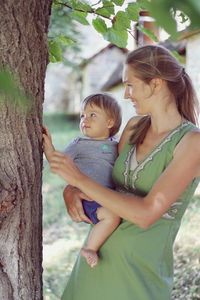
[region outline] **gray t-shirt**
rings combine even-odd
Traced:
[[[82,172],[99,183],[105,186],[110,188],[114,188],[114,184],[112,180],[112,169],[115,161],[118,155],[117,148],[118,142],[110,139],[106,140],[98,140],[86,138],[80,137],[76,138],[65,148],[64,153],[69,155],[73,159],[75,163]]]

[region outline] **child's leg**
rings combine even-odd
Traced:
[[[119,217],[115,215],[104,207],[101,207],[97,209],[97,216],[99,220],[100,221],[96,224],[94,226],[90,232],[87,242],[87,243],[83,249],[82,247],[81,253],[86,259],[88,264],[92,267],[94,267],[98,262],[98,257],[97,252],[100,247],[116,228],[119,225],[120,221],[120,217]]]

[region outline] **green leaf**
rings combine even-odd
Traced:
[[[137,29],[143,33],[147,36],[152,40],[155,42],[158,42],[159,41],[157,37],[155,35],[151,30],[147,29],[140,25],[139,26],[138,24]]]
[[[0,102],[7,100],[12,104],[17,105],[15,106],[23,112],[27,112],[30,110],[31,106],[31,100],[30,102],[31,97],[26,96],[24,91],[20,87],[19,81],[10,71],[3,69],[5,70],[0,70]]]
[[[0,74],[0,89],[1,93],[3,90],[5,93],[9,93],[11,90],[11,94],[15,89],[15,87],[12,76],[11,75],[8,71],[2,71],[1,69]]]
[[[125,0],[113,0],[112,2],[116,4],[118,6],[122,6]]]
[[[62,7],[62,3],[59,2],[58,4],[57,1],[54,1],[52,5],[52,9],[57,8],[61,8]]]
[[[103,8],[99,8],[94,11],[99,15],[103,16],[104,17],[110,17],[111,14],[110,13],[107,9]]]
[[[92,23],[97,32],[101,33],[105,33],[107,31],[107,27],[105,22],[102,18],[98,17],[92,21]]]
[[[139,7],[143,10],[145,10],[147,7],[147,3],[148,5],[149,0],[137,0],[137,3]]]
[[[180,17],[181,21],[179,22],[183,23],[187,22],[189,18],[188,19],[188,15],[187,17],[183,12],[180,12],[178,16]]]
[[[171,7],[172,9],[171,3],[165,0],[154,0],[153,2],[145,1],[143,0],[142,2],[143,4],[149,12],[150,14],[150,16],[154,18],[158,26],[162,27],[165,31],[169,33],[174,38],[178,37],[177,36],[177,25],[175,20],[172,16],[171,11]]]
[[[62,50],[61,45],[58,40],[54,39],[55,40],[50,40],[48,44],[49,48],[49,58],[51,62],[57,62],[62,61],[63,56],[62,55]]]
[[[86,18],[87,17],[87,13],[85,12],[73,11],[71,14],[72,18],[73,18],[80,23],[84,25],[89,25],[89,23]]]
[[[122,11],[118,11],[116,15],[114,20],[113,27],[116,30],[127,30],[125,29],[130,28],[130,20],[126,12]]]
[[[48,44],[49,52],[49,56],[50,62],[58,62],[63,60],[63,45],[66,49],[66,46],[70,46],[75,43],[75,41],[68,37],[63,35],[61,35],[53,39],[49,39]]]
[[[95,12],[99,15],[103,16],[104,17],[108,17],[108,18],[115,13],[114,6],[114,4],[110,1],[104,0],[103,2],[103,6],[95,10]]]
[[[70,46],[74,44],[75,42],[73,39],[63,35],[61,35],[57,37],[56,40],[56,41],[62,45],[66,46]]]
[[[170,4],[175,8],[176,12],[178,10],[184,13],[190,20],[190,29],[196,29],[200,28],[200,21],[199,23],[200,17],[200,2],[196,0],[192,0],[182,1],[179,0],[174,2]]]
[[[141,9],[138,3],[129,3],[125,11],[126,11],[127,15],[128,15],[129,19],[134,21],[137,22],[139,18],[139,13]]]
[[[71,0],[72,1],[68,1],[68,2],[72,7],[75,10],[83,10],[83,12],[92,12],[92,7],[87,3],[85,1]]]
[[[186,59],[184,55],[184,57],[181,55],[175,50],[174,50],[170,52],[172,53],[171,54],[178,60],[180,64],[185,65],[186,61],[184,60]]]
[[[113,5],[112,1],[106,0],[101,1],[103,2],[103,7],[104,7],[112,14],[116,13],[115,12],[114,7],[114,3]]]
[[[104,34],[103,35],[105,39],[121,48],[125,48],[127,45],[128,34],[126,30],[120,31],[113,28],[108,28],[108,31]]]

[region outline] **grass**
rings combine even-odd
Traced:
[[[44,211],[43,222],[44,231],[43,238],[44,242],[43,247],[44,256],[43,263],[44,273],[43,271],[44,300],[59,300],[72,268],[79,250],[86,235],[88,230],[88,225],[81,223],[78,224],[71,221],[67,213],[63,200],[62,192],[65,186],[65,182],[55,175],[51,174],[47,163],[45,160],[43,175],[43,213]],[[200,196],[196,195],[192,200],[183,219],[181,229],[178,235],[175,245],[175,285],[172,300],[195,300],[200,299],[200,274],[199,270],[200,250],[199,232],[200,212]],[[79,123],[77,118],[64,115],[65,114],[59,114],[55,115],[48,115],[44,116],[44,122],[51,132],[55,147],[59,150],[63,150],[66,144],[79,134]]]
[[[174,287],[172,295],[173,300],[200,300],[200,268],[199,264],[200,258],[200,249],[199,230],[200,216],[199,218],[200,208],[200,194],[194,196],[191,201],[183,218],[182,225],[179,232],[175,243],[174,254],[175,259],[174,274]]]

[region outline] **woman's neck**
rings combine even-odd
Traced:
[[[178,111],[175,105],[171,104],[173,105],[169,105],[167,109],[159,110],[151,114],[151,124],[150,129],[151,127],[151,132],[158,135],[159,134],[167,133],[167,132],[172,130],[178,126],[183,122],[183,118],[182,117]]]
[[[158,90],[156,94],[154,96],[151,101],[150,110],[149,114],[151,118],[151,123],[150,130],[153,135],[161,135],[168,132],[172,130],[182,123],[182,117],[179,112],[177,108],[176,101],[174,97],[169,90],[166,83],[163,83],[162,88],[163,89]]]

